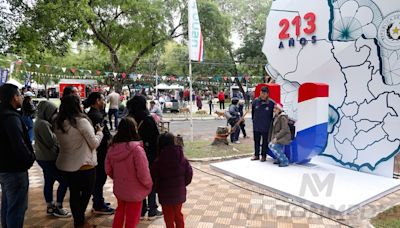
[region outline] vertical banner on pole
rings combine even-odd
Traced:
[[[188,27],[189,37],[189,50],[190,60],[200,62],[202,62],[204,53],[203,40],[199,18],[198,13],[196,0],[189,0],[188,10],[189,12],[189,20],[188,18],[189,23]]]
[[[8,81],[8,74],[9,76],[8,71],[7,69],[1,69],[0,67],[0,86],[4,84]]]
[[[24,78],[25,80],[24,85],[25,83],[25,87],[31,86],[31,73],[27,72],[25,74],[25,78]]]
[[[203,40],[199,18],[198,13],[196,0],[189,0],[188,7],[188,31],[189,41],[188,45],[189,49],[189,74],[190,96],[190,114],[191,136],[192,143],[194,139],[193,136],[193,118],[192,113],[193,109],[193,105],[192,76],[192,67],[191,62],[194,61],[202,62],[204,53]]]

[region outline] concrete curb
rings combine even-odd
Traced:
[[[244,158],[248,157],[254,154],[250,153],[252,154],[248,153],[250,154],[235,155],[222,157],[217,157],[199,158],[195,158],[187,159],[191,162],[199,162],[203,163],[212,162],[223,161],[235,159]]]
[[[178,121],[188,121],[191,119],[187,118],[179,118],[181,117],[173,118],[165,117],[164,116],[163,121],[171,121],[169,122]],[[225,118],[211,117],[194,117],[193,120],[223,120],[227,121],[226,120]],[[252,117],[245,117],[245,119],[249,119]]]

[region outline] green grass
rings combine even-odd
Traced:
[[[400,227],[400,206],[395,206],[379,214],[374,218],[371,221],[372,225],[373,225],[377,228],[383,228],[396,227]]]
[[[185,145],[184,150],[186,156],[191,159],[196,158],[220,157],[224,157],[228,156],[248,154],[253,152],[253,144],[233,144],[218,146],[211,146],[212,140],[208,141],[204,140],[199,140],[192,142],[185,141]]]

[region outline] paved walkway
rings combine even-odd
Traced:
[[[319,228],[348,227],[326,217],[334,217],[321,211],[322,215],[309,211],[307,207],[290,204],[287,199],[282,199],[277,195],[215,172],[210,169],[207,163],[192,163],[194,170],[194,176],[192,184],[188,188],[188,199],[183,208],[187,227],[199,228],[212,227],[216,228],[231,227],[249,227],[304,228],[308,227]],[[26,216],[26,227],[72,227],[72,218],[64,219],[50,217],[45,214],[45,205],[42,193],[43,181],[41,169],[35,164],[30,173],[29,207]],[[375,214],[400,201],[400,193],[398,192],[362,208],[345,217],[338,217],[334,218],[342,223],[357,227],[367,227],[367,220]],[[87,214],[90,223],[102,227],[111,227],[113,216],[97,216],[90,213],[91,204],[90,202]],[[104,187],[106,200],[116,207],[116,201],[112,193],[112,183],[109,179]],[[160,228],[165,226],[162,219],[151,221],[142,221],[139,227]],[[64,207],[69,208],[69,197],[67,193]]]

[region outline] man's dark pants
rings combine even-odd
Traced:
[[[2,193],[1,208],[1,223],[3,228],[21,228],[23,227],[25,212],[27,208],[28,204],[28,196],[29,182],[28,173],[26,170],[25,172],[5,173],[0,173],[0,181]]]
[[[262,139],[262,149],[261,154],[262,156],[266,156],[268,148],[268,132],[262,132],[254,131],[254,142],[255,156],[258,157],[260,156],[260,143]]]
[[[225,101],[219,101],[220,105],[220,109],[222,110],[225,109]]]
[[[99,153],[98,160],[98,164],[96,167],[96,177],[93,194],[93,209],[98,210],[102,209],[106,207],[104,200],[103,192],[103,188],[106,182],[107,178],[107,176],[105,172],[105,155],[102,155],[102,153]]]
[[[142,210],[141,214],[143,217],[148,210],[149,214],[150,215],[155,214],[157,210],[158,206],[156,202],[156,193],[153,189],[152,191],[143,201],[142,206]]]

